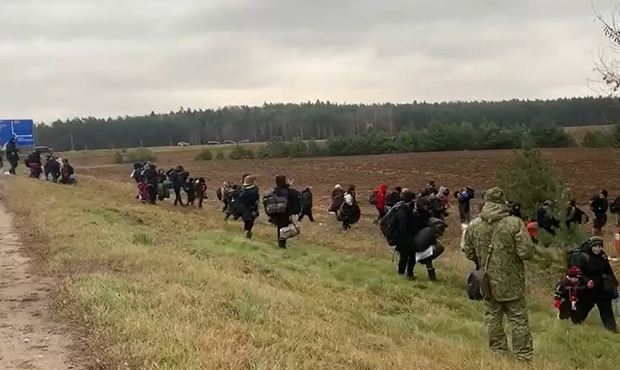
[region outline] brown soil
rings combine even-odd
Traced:
[[[273,179],[276,174],[283,173],[294,179],[298,187],[310,185],[315,188],[315,197],[325,200],[335,184],[355,184],[360,195],[364,196],[383,181],[389,185],[417,188],[423,186],[430,178],[452,189],[463,186],[469,186],[480,191],[495,185],[496,174],[514,155],[513,151],[505,150],[425,153],[319,158],[224,161],[194,161],[196,150],[188,149],[179,150],[157,153],[159,167],[168,168],[181,164],[195,177],[204,176],[209,181],[210,193],[224,180],[239,182],[243,173],[252,173],[258,176],[258,184],[263,190],[273,186]],[[543,150],[543,154],[562,174],[573,195],[582,206],[603,188],[607,188],[613,197],[620,193],[620,183],[617,178],[620,150],[589,150],[580,148]],[[105,156],[101,152],[95,157],[89,157],[86,152],[75,158],[78,173],[128,182],[132,165],[111,165],[112,151]]]
[[[32,269],[31,260],[22,254],[23,247],[13,229],[13,222],[11,217],[0,205],[0,369],[40,369],[44,370],[77,369],[70,362],[69,347],[71,343],[65,330],[51,321],[49,309],[50,300],[49,293],[54,287],[53,280],[29,273]]]

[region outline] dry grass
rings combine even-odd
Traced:
[[[101,367],[143,369],[518,369],[522,367],[511,359],[497,358],[487,351],[481,303],[467,301],[462,284],[469,265],[451,242],[449,251],[437,264],[442,282],[430,283],[421,271],[417,282],[407,282],[395,276],[389,253],[367,218],[352,232],[344,234],[325,214],[318,215],[322,224],[303,225],[303,236],[285,251],[274,248],[274,230],[263,222],[257,226],[255,242],[242,239],[239,223],[224,224],[214,205],[201,212],[175,209],[166,204],[153,208],[132,202],[133,187],[83,176],[79,187],[62,187],[21,178],[7,179],[3,195],[9,206],[48,249],[42,255],[50,271],[64,277],[64,287],[58,296],[55,308],[60,317],[85,329],[95,357],[102,359]],[[531,296],[531,315],[536,351],[535,369],[597,368],[615,370],[620,360],[616,339],[593,320],[580,328],[555,320],[549,297],[542,301],[537,293]]]

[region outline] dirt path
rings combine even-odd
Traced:
[[[22,247],[18,237],[14,232],[11,216],[5,211],[4,207],[0,204],[0,369],[43,369],[47,370],[66,369],[78,369],[69,362],[70,357],[68,347],[71,343],[67,335],[55,324],[51,321],[48,309],[49,301],[49,292],[54,285],[51,280],[29,274],[31,260],[20,253]]]

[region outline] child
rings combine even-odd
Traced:
[[[574,321],[579,320],[577,308],[578,296],[578,291],[590,288],[592,285],[592,281],[587,281],[579,267],[573,267],[569,268],[566,276],[557,284],[555,294],[554,305],[559,311],[559,317],[562,321],[570,318]]]
[[[208,198],[206,194],[207,188],[207,184],[205,178],[201,177],[196,181],[196,188],[198,200],[198,208],[201,209],[203,208],[203,200]]]
[[[193,208],[195,206],[194,203],[196,199],[197,194],[196,193],[196,183],[194,179],[190,177],[184,187],[186,189],[184,189],[187,194],[188,200],[188,207],[190,204]]]
[[[534,244],[538,244],[538,238],[537,240],[538,234],[538,224],[535,220],[531,219],[526,225],[527,230],[529,235],[531,239]]]

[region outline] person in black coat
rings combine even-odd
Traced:
[[[46,160],[44,167],[44,175],[46,180],[49,181],[49,177],[51,176],[53,182],[57,182],[60,175],[60,164],[57,159],[53,155],[49,155]]]
[[[401,201],[401,197],[402,189],[401,187],[395,187],[392,192],[391,192],[386,196],[385,205],[386,211],[393,207],[399,202]]]
[[[569,228],[574,224],[580,225],[589,222],[589,218],[576,204],[576,200],[570,200],[570,204],[567,210],[566,225]]]
[[[280,229],[288,226],[292,224],[293,202],[297,201],[295,195],[287,181],[286,176],[282,175],[278,175],[275,179],[275,183],[276,185],[273,191],[273,195],[277,197],[284,197],[288,198],[288,203],[286,211],[285,213],[274,215],[269,218],[269,222],[275,225],[277,229],[278,247],[285,249],[287,246],[287,240],[280,238]]]
[[[313,189],[310,187],[306,187],[301,193],[301,213],[299,214],[298,221],[301,222],[306,215],[310,221],[314,222],[312,210],[313,206],[313,195],[311,191]]]
[[[596,305],[599,311],[600,317],[603,324],[606,329],[613,332],[617,331],[612,305],[612,300],[618,297],[618,282],[610,265],[607,255],[603,250],[604,240],[600,237],[595,236],[590,238],[582,245],[580,255],[569,259],[570,267],[579,267],[588,282],[587,285],[589,289],[579,292],[577,305],[578,317],[574,322],[579,323],[585,321],[593,307]]]
[[[16,169],[18,165],[19,161],[19,154],[15,138],[11,138],[8,142],[6,146],[6,157],[11,167],[9,171],[10,174],[15,175],[16,173]]]
[[[143,172],[144,180],[147,187],[148,195],[148,199],[151,204],[156,204],[157,195],[158,177],[157,169],[155,164],[151,163],[147,163],[146,167]]]
[[[556,235],[555,229],[560,228],[560,223],[558,219],[554,216],[550,206],[552,205],[550,201],[545,201],[542,205],[537,212],[537,222],[539,227],[545,230],[552,235]]]
[[[415,205],[415,194],[410,192],[403,193],[402,200],[403,203],[396,209],[396,246],[395,250],[399,253],[398,270],[398,274],[407,276],[408,278],[413,279],[413,272],[415,264],[414,237],[420,229],[419,220],[414,213]]]
[[[418,261],[425,265],[428,273],[429,279],[433,281],[437,280],[435,269],[432,262],[443,253],[445,249],[439,238],[443,233],[447,226],[446,222],[438,218],[431,218],[426,226],[418,232],[414,239],[414,264],[415,262],[415,253],[430,252],[431,255]]]
[[[185,184],[187,180],[186,173],[183,166],[179,165],[175,170],[170,173],[170,179],[173,186],[173,190],[175,194],[174,206],[177,206],[179,203],[181,206],[185,206],[181,197],[181,190]]]
[[[244,223],[244,228],[246,239],[252,239],[252,231],[255,221],[259,214],[258,210],[260,197],[258,188],[255,184],[256,177],[248,174],[244,179],[244,183],[238,198],[238,202],[241,209],[241,217]]]

